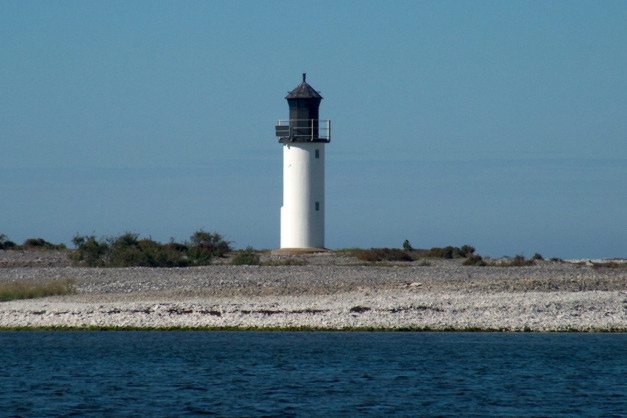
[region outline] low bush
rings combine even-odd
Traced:
[[[627,269],[627,263],[623,262],[624,263],[620,263],[613,261],[609,261],[605,262],[592,262],[592,267],[596,269],[601,268],[623,269]]]
[[[189,263],[191,265],[197,266],[210,264],[213,257],[225,257],[232,249],[229,241],[226,241],[220,234],[213,232],[213,233],[202,230],[198,230],[190,238],[191,242],[188,246],[187,254]]]
[[[226,255],[231,249],[230,244],[217,233],[208,233],[202,230],[192,234],[191,243],[178,243],[172,240],[168,243],[163,244],[148,238],[140,239],[138,234],[128,232],[119,236],[99,240],[94,236],[75,236],[72,241],[77,248],[71,256],[75,262],[92,267],[131,267],[135,266],[156,267],[174,267],[197,266],[210,264],[213,257]]]
[[[5,250],[12,249],[16,247],[16,244],[12,241],[8,239],[8,237],[4,234],[0,234],[0,250]]]
[[[138,239],[138,234],[127,233],[115,239],[109,241],[109,249],[106,260],[106,265],[113,267],[127,267],[136,266],[159,267],[183,267],[188,265],[187,258],[185,252],[178,251],[170,245],[164,245],[150,239]]]
[[[421,258],[439,258],[444,259],[465,258],[469,257],[475,253],[475,248],[469,245],[463,245],[461,248],[452,246],[442,247],[433,247],[430,249],[417,249],[410,251],[414,259]]]
[[[252,247],[248,247],[244,250],[241,250],[237,252],[231,261],[231,264],[236,265],[260,265],[260,258],[258,254],[254,250]]]
[[[464,266],[486,266],[487,264],[480,255],[470,255],[463,263]]]
[[[192,246],[202,249],[212,256],[219,257],[223,257],[232,250],[230,242],[225,240],[220,234],[214,232],[212,233],[202,230],[198,230],[191,237]]]
[[[544,260],[544,257],[539,253],[535,253],[532,257],[531,259],[534,260]]]
[[[365,250],[357,250],[356,254],[357,258],[363,261],[371,262],[390,261],[399,261],[408,262],[413,261],[413,257],[406,251],[398,249],[392,248],[373,248]]]
[[[63,250],[67,247],[63,244],[54,244],[47,241],[41,238],[27,238],[19,248],[26,250],[40,249],[47,250]]]
[[[496,263],[497,266],[506,267],[513,267],[528,266],[533,265],[535,264],[535,260],[531,259],[527,259],[522,255],[517,255],[514,257],[506,260],[500,261],[497,265]]]
[[[109,246],[107,242],[103,241],[98,241],[95,236],[85,236],[75,235],[72,240],[73,243],[77,249],[69,255],[73,260],[91,267],[102,267],[106,265],[108,261],[107,257],[109,250]]]
[[[428,250],[426,257],[449,259],[458,258],[465,258],[473,254],[475,250],[474,248],[468,245],[464,245],[462,248],[450,246],[439,248],[441,247],[434,247]]]
[[[465,245],[463,245],[460,249],[462,254],[464,254],[464,256],[468,257],[475,253],[476,249],[472,246],[467,244]]]
[[[4,283],[0,283],[0,301],[7,301],[21,299],[29,299],[50,296],[71,294],[75,293],[74,281],[69,279],[64,280],[55,280],[44,282],[21,281]]]
[[[469,245],[465,245],[460,248],[451,246],[443,247],[434,247],[430,249],[414,249],[407,239],[403,243],[403,249],[391,248],[375,248],[367,249],[351,248],[336,250],[341,254],[347,253],[363,261],[374,263],[374,262],[391,261],[400,261],[407,262],[419,260],[426,258],[440,258],[444,259],[465,258],[472,256],[475,252],[475,248]]]

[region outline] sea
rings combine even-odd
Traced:
[[[563,333],[305,332],[199,331],[2,331],[0,337],[0,417],[37,417],[82,416],[104,417],[131,416],[175,417],[184,416],[464,416],[627,416],[627,333]]]

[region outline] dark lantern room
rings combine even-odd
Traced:
[[[323,97],[310,85],[306,82],[306,73],[303,73],[301,83],[288,93],[286,97],[289,107],[289,121],[280,121],[276,128],[276,135],[280,138],[280,142],[329,142],[330,138],[328,134],[328,121],[324,121],[324,134],[320,136],[319,129],[319,107]]]

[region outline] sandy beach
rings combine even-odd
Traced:
[[[627,268],[594,267],[588,263],[538,261],[535,265],[519,267],[471,267],[462,265],[463,260],[431,260],[411,263],[388,263],[384,265],[365,265],[355,258],[332,252],[299,256],[299,261],[306,265],[234,266],[225,264],[188,268],[95,268],[73,267],[62,252],[21,253],[16,251],[0,251],[0,282],[63,279],[73,279],[77,294],[36,299],[0,302],[0,328],[84,327],[107,328],[250,328],[470,330],[535,331],[627,331]],[[285,257],[264,255],[262,261],[283,261]]]

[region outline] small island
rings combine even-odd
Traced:
[[[415,250],[408,245],[399,249],[352,249],[290,254],[250,249],[235,251],[227,246],[219,255],[207,255],[206,263],[181,267],[128,267],[88,266],[85,260],[80,260],[80,249],[86,242],[79,239],[77,250],[44,247],[0,250],[0,289],[37,284],[54,286],[49,296],[33,294],[0,302],[0,329],[158,329],[355,330],[492,331],[572,331],[627,332],[627,260],[546,260],[541,256],[491,259],[477,255],[470,246]],[[137,235],[123,236],[128,247],[143,245]],[[157,246],[176,251],[176,242]]]

